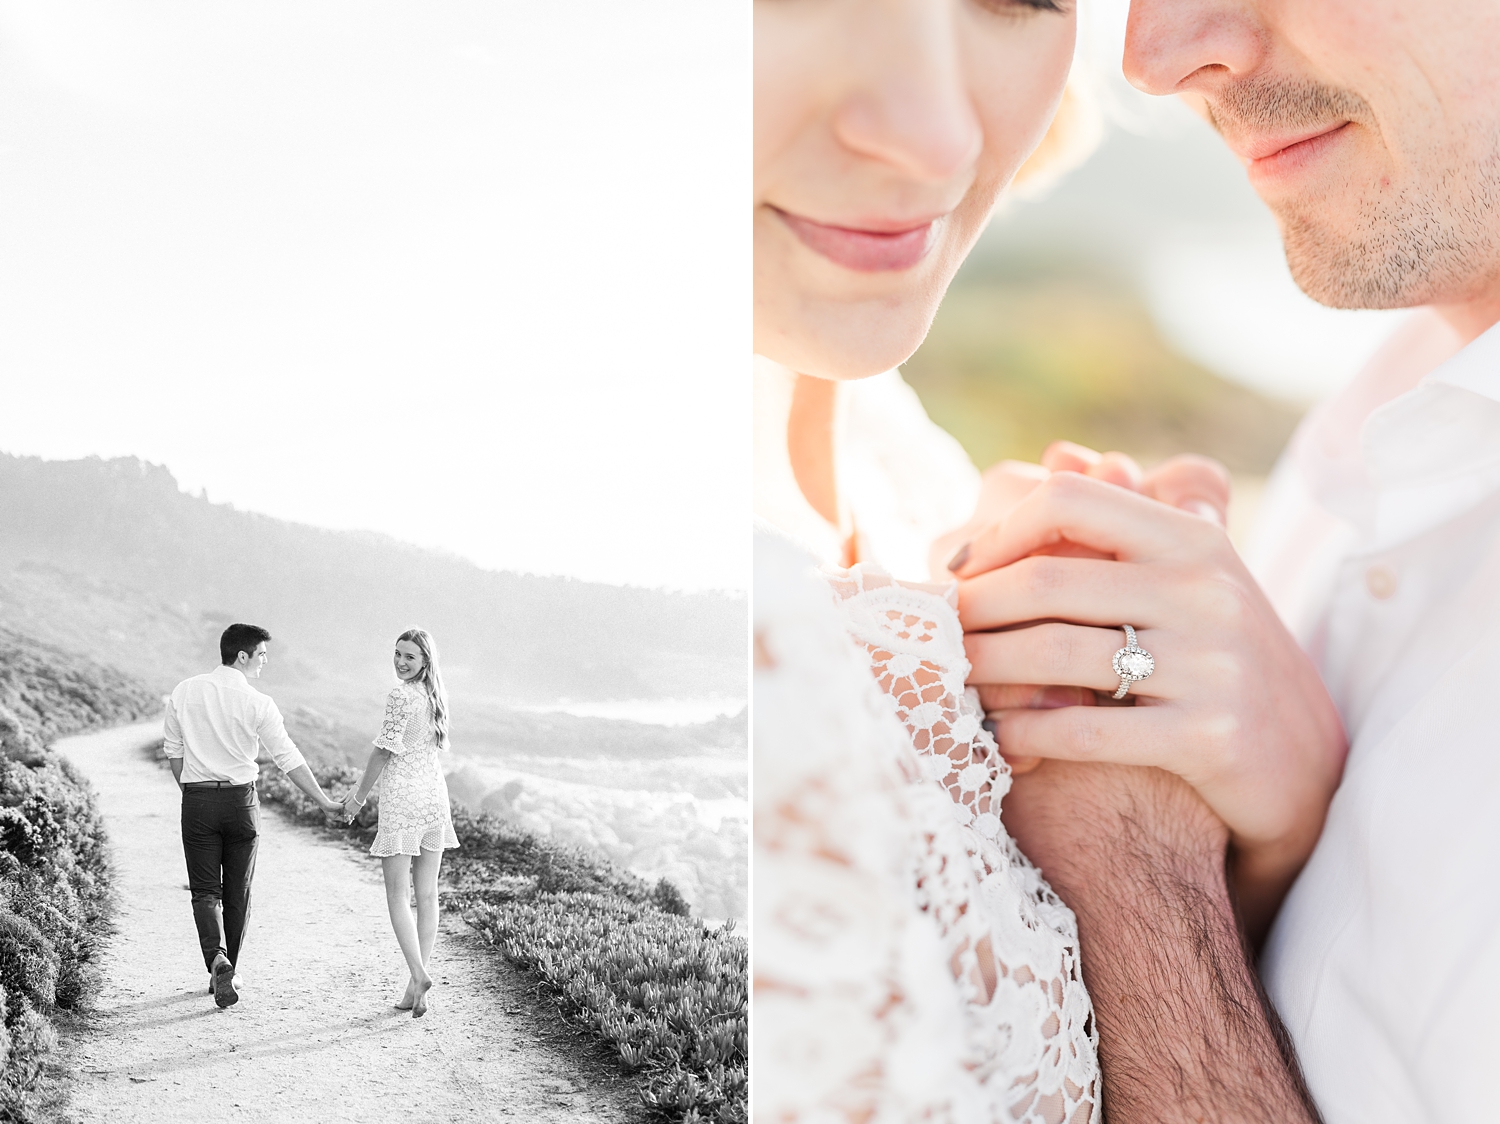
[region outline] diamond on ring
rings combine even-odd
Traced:
[[[1122,626],[1126,636],[1126,646],[1115,653],[1112,660],[1113,671],[1120,677],[1120,685],[1112,696],[1115,700],[1124,698],[1134,683],[1146,679],[1153,673],[1155,664],[1154,657],[1144,649],[1137,645],[1135,629],[1129,625]]]

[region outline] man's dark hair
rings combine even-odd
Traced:
[[[222,633],[220,641],[220,650],[222,663],[227,666],[235,663],[239,652],[243,651],[249,656],[253,654],[256,647],[261,643],[272,640],[271,634],[264,628],[252,624],[236,623],[231,625]]]

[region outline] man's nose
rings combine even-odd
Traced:
[[[834,113],[833,129],[840,142],[853,151],[891,165],[922,181],[943,182],[961,174],[976,161],[983,147],[983,130],[970,94],[960,48],[959,32],[950,5],[925,2],[899,3],[899,18],[870,20],[860,34],[876,37],[859,45],[860,77]]]
[[[1270,30],[1262,19],[1258,0],[1132,0],[1129,11],[1123,66],[1125,77],[1138,88],[1153,95],[1206,92],[1229,78],[1247,76],[1264,61]]]

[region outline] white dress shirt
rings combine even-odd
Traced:
[[[1296,1045],[1311,1091],[1328,1124],[1495,1119],[1499,1112],[1484,1074],[1500,1052],[1500,819],[1500,403],[1500,330],[1496,326],[1406,390],[1373,368],[1306,421],[1271,481],[1260,523],[1266,534],[1249,559],[1289,624],[1316,660],[1350,733],[1351,753],[1321,839],[1276,920],[1263,957],[1263,977]]]
[[[182,782],[222,781],[245,785],[257,779],[259,750],[264,747],[284,773],[305,763],[305,759],[287,734],[279,709],[271,698],[255,689],[238,669],[221,665],[212,671],[181,682],[172,693],[166,707],[164,726],[164,752],[168,758],[183,758]]]

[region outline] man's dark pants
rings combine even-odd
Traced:
[[[254,784],[228,787],[183,787],[181,827],[193,912],[205,963],[211,972],[215,957],[222,952],[236,967],[250,914],[251,889],[258,843],[259,802]]]

